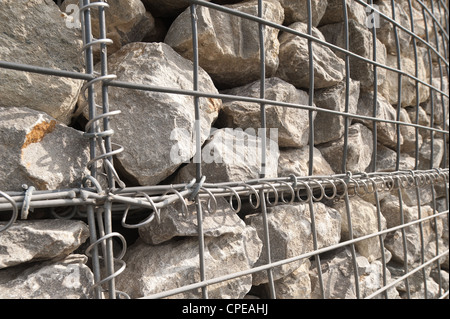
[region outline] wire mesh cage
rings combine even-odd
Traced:
[[[0,191],[0,232],[5,233],[20,220],[26,220],[34,209],[48,209],[55,218],[85,220],[89,228],[89,246],[82,252],[88,256],[94,279],[88,294],[93,298],[240,298],[251,295],[267,298],[448,298],[448,72],[449,14],[446,0],[364,1],[360,0],[296,1],[218,1],[186,0],[168,25],[164,42],[133,40],[117,49],[108,25],[117,22],[107,17],[114,2],[56,1],[68,29],[76,31],[82,44],[78,53],[84,71],[4,59],[0,53],[0,69],[5,79],[18,73],[43,75],[42,79],[70,79],[82,82],[75,112],[69,116],[82,122],[89,152],[81,185],[76,187],[46,188],[39,184],[23,186],[21,191]],[[7,90],[0,90],[0,107],[8,106]],[[6,13],[12,1],[2,0],[0,6]],[[129,152],[146,150],[134,160]],[[168,71],[170,63],[176,65],[175,76]],[[157,4],[143,1],[152,12]],[[164,174],[156,169],[154,162],[164,166]],[[233,156],[229,163],[225,156],[227,150]],[[0,175],[11,184],[11,175]],[[186,128],[176,130],[169,122]],[[142,100],[146,108],[135,106]],[[246,145],[245,152],[237,146]]]

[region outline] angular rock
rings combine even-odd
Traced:
[[[354,20],[348,20],[348,27],[349,51],[368,59],[373,60],[373,40],[371,31],[365,24],[361,24]],[[373,91],[374,79],[374,66],[356,57],[349,56],[350,72],[350,76],[353,80],[360,81],[360,85],[361,91]],[[328,24],[319,28],[327,42],[345,49],[345,26],[343,22],[338,23]],[[383,43],[377,40],[376,46],[377,63],[386,64],[386,49]],[[377,84],[380,85],[384,82],[386,75],[386,70],[377,66]],[[336,55],[344,60],[345,54],[339,51],[335,51]]]
[[[39,190],[78,187],[87,171],[86,166],[89,160],[89,140],[83,136],[83,132],[70,128],[44,113],[23,107],[19,108],[14,107],[8,108],[0,107],[0,163],[9,163],[2,166],[0,173],[0,190],[5,191],[23,191],[21,185],[26,184]]]
[[[85,265],[87,261],[87,257],[83,255],[74,255],[67,256],[64,260],[42,262],[29,265],[21,265],[14,267],[0,270],[0,299],[90,299],[94,297],[91,289],[94,284],[94,277],[89,267]]]
[[[445,97],[440,93],[433,90],[432,95],[432,101],[431,98],[426,102],[424,107],[427,113],[427,114],[431,115],[431,112],[433,108],[434,123],[441,126],[444,122],[444,113],[447,119],[446,124],[448,129],[449,124],[448,120],[449,114],[449,98]],[[449,92],[449,84],[448,77],[443,76],[442,83],[440,78],[433,78],[432,82],[434,86],[444,92]],[[433,104],[430,102],[433,101]]]
[[[400,3],[396,2],[393,10],[391,1],[382,0],[377,3],[377,9],[382,13],[395,21],[410,31],[411,25],[408,6],[407,2],[403,8]],[[377,38],[385,45],[388,53],[390,54],[397,55],[395,31],[394,30],[394,26],[392,22],[387,20],[382,17],[379,17],[379,26],[376,31]],[[396,28],[398,38],[401,52],[410,49],[411,36],[399,28]],[[394,17],[394,9],[395,11],[395,20]]]
[[[309,134],[309,111],[298,108],[285,107],[265,104],[266,118],[266,127],[278,129],[278,143],[280,147],[301,147],[308,144]],[[222,126],[245,129],[252,128],[256,130],[261,127],[261,109],[260,104],[240,101],[225,101],[223,104],[223,109],[221,117]],[[297,89],[292,85],[278,78],[270,78],[265,81],[265,99],[303,105],[308,105],[308,93]],[[260,83],[257,81],[242,87],[240,87],[225,91],[223,93],[237,96],[260,97]],[[317,112],[313,112],[314,117]]]
[[[376,171],[396,171],[397,152],[383,145],[378,143],[377,145],[376,166]],[[415,161],[414,157],[404,153],[400,153],[399,168],[401,170],[407,170],[414,169],[415,165]],[[368,169],[372,169],[372,161]]]
[[[350,213],[353,238],[356,238],[378,232],[378,219],[376,207],[370,203],[356,196],[349,199],[349,212],[347,210],[345,201],[338,201],[331,206],[341,214],[342,226],[342,240],[350,240],[350,226],[348,220],[348,215]],[[371,262],[381,257],[381,250],[378,235],[355,243],[356,250],[363,256],[367,258]],[[381,230],[386,229],[386,219],[381,215]]]
[[[212,78],[219,88],[232,88],[250,83],[260,78],[260,62],[258,24],[249,20],[208,8],[198,6],[197,12],[199,64]],[[189,59],[193,59],[192,33],[190,10],[189,8],[177,17],[169,29],[164,42],[172,47],[183,56]],[[279,43],[277,38],[279,30],[266,26],[264,35],[266,55],[266,76],[273,76],[278,66],[278,59]],[[284,12],[279,2],[270,0],[263,3],[263,18],[276,23],[281,24],[284,18]],[[257,16],[258,12],[258,2],[254,0],[225,6],[229,8]]]
[[[401,225],[401,213],[399,201],[398,196],[390,196],[386,197],[380,202],[381,206],[381,212],[386,219],[388,229],[389,228]],[[417,206],[412,207],[404,204],[402,204],[402,208],[403,218],[404,223],[408,223],[415,220],[419,219],[419,211]],[[426,217],[433,214],[433,209],[429,206],[421,206],[421,218]],[[428,222],[424,222],[425,225]]]
[[[306,253],[313,250],[313,246],[310,214],[309,205],[302,204],[300,205],[281,205],[273,207],[269,207],[267,216],[268,222],[271,253],[271,262],[279,261]],[[318,248],[326,247],[338,243],[340,239],[341,220],[339,215],[335,210],[328,207],[321,203],[314,203],[314,212],[317,236],[317,244]],[[304,259],[273,268],[273,279],[277,280],[288,275],[301,266],[306,261]],[[264,238],[263,221],[262,214],[246,215],[246,223],[256,229],[260,238]],[[267,271],[262,271],[253,274],[253,285],[258,285],[268,282]],[[261,255],[254,267],[266,264],[268,260],[267,253],[263,246]]]
[[[307,176],[309,173],[309,145],[299,149],[292,148],[288,149],[280,149],[280,156],[278,162],[278,177],[287,177],[292,174],[296,176]],[[313,175],[331,175],[335,174],[335,173],[329,164],[322,155],[319,149],[314,148],[313,153]]]
[[[327,8],[320,22],[319,27],[327,24],[332,24],[344,21],[344,13],[342,4],[342,0],[328,0]],[[364,6],[360,4],[353,0],[346,0],[347,14],[348,19],[357,21],[360,25],[366,25],[367,20],[368,18],[366,10]]]
[[[364,172],[368,167],[371,162],[373,149],[372,140],[372,132],[366,127],[359,123],[351,125],[348,129],[348,138],[346,164],[346,171],[355,172]],[[344,137],[339,138],[341,139],[316,146],[320,151],[325,159],[330,165],[333,171],[337,173],[344,173],[342,170],[342,165],[344,146]]]
[[[0,269],[31,261],[43,260],[67,256],[85,242],[89,235],[89,231],[87,226],[83,221],[67,220],[32,220],[28,221],[18,221],[6,230],[0,233]]]
[[[431,139],[427,139],[422,145],[419,151],[419,163],[418,168],[424,170],[432,168],[436,168],[440,167],[440,165],[443,159],[444,153],[444,139],[434,138],[433,147],[433,156],[431,159]]]
[[[420,125],[425,126],[430,126],[430,119],[425,110],[425,109],[420,106],[418,108],[418,119],[417,123]],[[416,107],[406,107],[405,109],[408,113],[410,120],[412,123],[416,123],[417,112]],[[429,138],[430,136],[430,131],[428,130],[419,128],[419,132],[421,140],[419,145],[421,145],[423,141],[424,138]]]
[[[180,204],[175,206],[171,205],[160,210],[161,221],[158,225],[156,219],[146,225],[139,228],[139,234],[145,243],[156,245],[169,240],[174,237],[179,236],[183,237],[190,236],[198,236],[197,225],[197,217],[196,204],[188,205],[188,212],[187,216],[183,215],[183,211]],[[222,197],[217,197],[217,207],[215,212],[209,212],[207,209],[207,202],[202,200],[203,228],[203,234],[207,237],[218,237],[227,234],[236,234],[242,232],[245,227],[245,223],[232,211],[229,203]]]
[[[130,297],[135,298],[164,291],[200,281],[198,242],[198,238],[186,238],[179,240],[172,240],[156,246],[148,245],[139,240],[129,248],[123,260],[127,263],[127,267],[121,275],[116,278],[116,288],[127,293]],[[205,237],[205,270],[206,278],[210,279],[239,271],[250,269],[258,258],[263,244],[252,227],[246,227],[243,231],[237,234],[228,234],[217,237]],[[250,291],[252,280],[250,274],[227,281],[208,286],[208,297],[214,299],[220,298],[229,299],[243,298]],[[201,289],[188,291],[168,298],[201,298]]]
[[[284,32],[280,35],[279,65],[276,76],[292,84],[298,88],[302,88],[306,89],[310,87],[309,78],[309,60],[308,39],[290,33]],[[314,66],[314,88],[317,89],[332,86],[338,83],[344,79],[345,68],[345,64],[343,60],[335,55],[332,50],[313,41],[312,47]],[[307,24],[300,22],[296,22],[288,26],[296,31],[307,34]],[[312,28],[312,36],[324,41],[326,41],[320,30],[314,27]]]
[[[345,129],[345,117],[318,111],[314,123],[314,143],[315,145],[324,143],[339,139],[343,136]],[[345,82],[341,82],[335,86],[323,89],[316,90],[314,94],[314,102],[317,107],[340,112],[345,112],[346,98],[345,99],[346,91]],[[350,78],[349,85],[348,112],[352,114],[356,113],[359,96],[360,88],[359,82],[351,80]],[[349,125],[351,120],[349,118]]]
[[[150,185],[157,184],[171,174],[184,162],[188,161],[195,155],[195,110],[193,97],[181,95],[173,95],[148,91],[124,89],[110,87],[108,92],[111,111],[118,110],[122,112],[111,121],[111,127],[115,132],[113,142],[125,146],[124,151],[117,155],[118,170],[141,185]],[[117,52],[109,57],[108,64],[111,73],[117,74],[117,81],[132,82],[136,84],[141,84],[192,90],[193,80],[192,70],[193,66],[191,62],[177,54],[174,50],[164,43],[131,43],[123,47]],[[207,98],[199,98],[200,111],[201,139],[203,143],[209,134],[212,122],[217,118],[221,105],[221,100]],[[211,93],[218,93],[209,76],[203,70],[199,68],[199,90]],[[98,100],[101,96],[101,86],[96,86],[95,90]],[[99,99],[96,103],[101,104]]]
[[[382,144],[395,150],[397,146],[397,132],[395,124],[386,122],[377,122],[377,141]],[[381,119],[395,121],[397,116],[396,111],[390,103],[381,95],[377,95],[376,104],[377,111],[376,116],[377,119]],[[373,104],[374,96],[372,92],[361,92],[358,104],[357,114],[364,116],[373,117]],[[354,118],[354,121],[362,123],[372,130],[373,128],[373,120],[359,119]],[[400,147],[403,143],[403,138],[400,133]]]
[[[30,0],[24,5],[23,1],[6,0],[0,2],[0,56],[0,60],[48,68],[79,72],[84,72],[84,62],[79,58],[82,45],[81,32],[73,28],[67,28],[65,23],[66,15],[61,13],[58,7],[53,1],[43,0]],[[78,80],[12,70],[0,68],[0,107],[26,107],[44,112],[65,124],[69,124],[74,110],[83,81]]]
[[[284,9],[285,17],[284,24],[287,25],[291,24],[295,22],[299,22],[308,23],[308,14],[307,7],[308,3],[307,0],[297,0],[293,1],[291,0],[279,0]],[[314,1],[311,1],[312,25],[316,27],[318,25],[326,11],[328,3],[328,0],[318,0]]]
[[[327,299],[357,299],[356,285],[351,251],[349,247],[345,247],[325,253],[321,260],[322,277],[324,290],[324,297]],[[375,260],[371,263],[364,257],[357,254],[356,257],[359,277],[358,279],[360,298],[367,297],[377,290],[384,286],[383,281],[383,268],[381,262]],[[312,293],[311,294],[311,299],[320,299],[322,297],[317,270],[317,266],[314,264],[310,272]],[[388,291],[388,299],[398,299],[398,293],[395,288],[390,288]],[[391,275],[388,269],[386,272],[387,283],[391,282]],[[375,299],[384,298],[384,294],[382,293],[374,297]]]
[[[206,177],[206,181],[220,182],[239,181],[243,181],[258,178],[263,169],[261,156],[262,152],[261,138],[254,135],[255,130],[251,129],[249,135],[249,128],[245,131],[237,129],[226,128],[214,131],[209,141],[205,143],[202,152],[201,164],[202,174]],[[278,145],[274,140],[267,138],[265,174],[266,177],[277,177],[277,172],[279,153]],[[183,183],[191,181],[196,175],[196,164],[191,162],[179,170],[175,178],[175,182]]]
[[[411,106],[415,106],[417,102],[416,85],[417,85],[419,89],[418,91],[419,103],[425,102],[429,97],[429,88],[406,76],[402,76],[401,95],[401,103],[402,107]],[[398,104],[399,85],[398,87],[399,76],[398,73],[388,70],[386,73],[386,79],[380,87],[380,92],[393,106]],[[400,67],[402,71],[414,76],[415,76],[415,59],[414,55],[404,53],[401,57],[401,63]],[[424,61],[419,54],[417,61],[418,66],[417,70],[418,74],[417,77],[421,80],[428,82],[428,78],[426,76],[426,68],[428,67],[424,62]],[[398,67],[397,56],[388,53],[387,58],[387,64],[397,69]]]
[[[179,15],[183,11],[189,6],[189,2],[184,0],[141,0],[145,6],[154,16],[159,17],[170,17]],[[208,1],[210,0],[205,0]]]
[[[155,28],[155,21],[151,14],[147,12],[141,0],[115,0],[113,1],[108,1],[109,6],[105,11],[106,37],[114,41],[112,44],[107,46],[108,54],[112,54],[118,50],[124,45],[133,42],[140,42],[150,31]],[[93,37],[98,39],[100,37],[98,13],[98,8],[91,8],[91,24]],[[65,0],[61,7],[61,11],[69,13],[68,6],[80,4],[78,0]],[[93,46],[94,55],[99,59],[100,53],[100,46]],[[98,2],[98,0],[90,2]]]

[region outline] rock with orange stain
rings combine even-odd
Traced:
[[[44,113],[26,108],[18,108],[14,107],[8,108],[0,107],[0,161],[1,165],[0,172],[0,191],[22,191],[21,185],[26,184],[42,190],[47,189],[53,189],[78,186],[86,172],[86,165],[89,159],[89,141],[84,137],[83,133],[67,126],[57,121]]]

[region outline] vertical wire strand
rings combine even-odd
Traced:
[[[204,252],[205,246],[203,228],[203,217],[201,203],[199,196],[197,195],[195,199],[197,212],[197,218],[199,258],[200,281],[206,280],[206,270]],[[192,31],[193,51],[193,87],[194,91],[198,91],[198,75],[199,71],[198,48],[197,11],[196,13],[197,5],[191,3],[190,7]],[[201,132],[200,117],[199,96],[194,96],[195,118],[195,137],[196,151],[195,155],[196,171],[196,182],[200,183],[202,177],[201,164]],[[201,289],[203,299],[208,299],[208,293],[207,286],[203,286]]]
[[[309,66],[309,92],[308,105],[313,107],[314,95],[314,65],[313,42],[311,39],[308,39],[308,44]],[[314,165],[313,161],[314,155],[314,115],[313,111],[309,110],[308,112],[309,122],[309,154],[308,171],[308,175],[313,175],[313,169]],[[307,27],[308,35],[312,36],[312,13],[311,0],[308,0],[307,3],[308,20]]]
[[[383,280],[383,286],[387,286],[387,269],[385,251],[384,244],[384,240],[382,234],[381,236],[380,234],[379,239],[381,254],[381,259],[383,270],[382,278]],[[377,217],[377,221],[378,231],[382,231],[382,216],[378,190],[376,185],[374,182],[374,197],[376,205]],[[388,294],[387,289],[385,292],[384,290],[384,295],[385,299],[388,299]]]
[[[402,243],[404,259],[404,263],[403,267],[405,275],[408,274],[408,261],[407,246],[406,231],[405,226],[401,228],[402,239]],[[399,202],[400,222],[401,226],[405,224],[404,212],[403,207],[403,200],[401,188],[401,182],[398,177],[395,180],[396,185],[398,193]],[[404,280],[406,288],[407,295],[407,299],[411,299],[410,288],[409,283],[409,279],[407,276]]]
[[[258,28],[260,60],[260,98],[265,99],[265,76],[266,72],[265,67],[265,62],[266,58],[265,51],[265,36],[264,38],[265,25],[259,23]],[[266,117],[265,104],[261,102],[260,109],[261,137],[261,167],[260,178],[264,178],[266,174],[266,147],[267,143],[266,122]],[[271,264],[271,255],[270,240],[266,201],[264,194],[264,189],[260,189],[260,193],[262,216],[263,217],[264,239],[264,245],[266,250],[268,263]],[[272,299],[276,299],[276,295],[273,274],[273,268],[267,269],[268,282],[270,298]],[[258,0],[258,17],[263,19],[263,0]]]
[[[345,92],[345,113],[349,113],[350,80],[350,64],[349,55],[345,53],[345,83],[346,87]],[[346,166],[347,168],[346,162],[348,154],[348,131],[350,118],[348,116],[344,116],[344,137],[343,154],[341,171],[344,173],[347,171]],[[347,2],[346,0],[342,0],[343,13],[344,21],[344,45],[345,50],[349,51],[349,38],[348,21]]]
[[[378,107],[378,70],[376,65],[373,65],[373,96],[372,115],[375,119],[377,117]],[[372,142],[373,146],[372,159],[372,169],[371,167],[372,172],[377,172],[377,138],[378,140],[377,133],[377,121],[373,119],[372,128]],[[372,59],[375,63],[377,60],[377,38],[376,25],[377,24],[373,23],[372,28]],[[370,5],[373,6],[373,0],[370,0]]]

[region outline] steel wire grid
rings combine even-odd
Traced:
[[[0,192],[0,212],[10,213],[10,219],[0,230],[5,232],[19,217],[25,219],[32,208],[50,208],[57,218],[86,217],[90,231],[90,244],[85,253],[91,257],[95,283],[93,288],[96,298],[126,298],[130,296],[115,289],[115,278],[127,267],[121,259],[126,253],[126,240],[121,234],[112,231],[113,213],[122,216],[122,226],[136,228],[159,218],[159,209],[187,199],[195,201],[197,215],[200,282],[144,297],[149,298],[163,298],[191,290],[201,290],[202,298],[208,298],[208,286],[217,283],[261,271],[267,272],[270,298],[276,297],[272,270],[277,266],[312,257],[317,266],[321,296],[325,298],[321,267],[321,254],[342,247],[350,247],[356,296],[361,299],[355,243],[377,236],[380,241],[383,282],[382,287],[365,298],[388,298],[387,291],[402,282],[406,285],[406,296],[410,299],[409,277],[421,270],[427,298],[426,267],[436,264],[439,277],[439,299],[448,298],[449,291],[442,292],[442,278],[438,260],[448,255],[448,250],[442,250],[436,235],[436,254],[430,260],[425,260],[422,224],[434,220],[434,230],[438,235],[437,220],[446,218],[448,223],[449,207],[448,188],[449,174],[447,161],[448,119],[444,105],[449,98],[448,92],[442,91],[444,77],[449,75],[448,45],[449,41],[448,2],[429,0],[430,8],[419,0],[415,0],[421,7],[426,30],[426,40],[415,34],[412,1],[406,1],[411,22],[410,29],[395,20],[395,0],[391,1],[392,17],[386,16],[370,1],[354,1],[393,25],[397,54],[397,66],[390,66],[377,62],[376,37],[376,25],[372,27],[372,60],[349,51],[348,15],[346,1],[342,1],[344,24],[344,48],[339,47],[312,36],[311,0],[307,1],[308,25],[306,34],[264,19],[262,14],[263,0],[258,0],[258,15],[254,16],[213,3],[199,0],[187,0],[190,4],[194,52],[193,65],[193,90],[185,90],[117,81],[114,75],[107,72],[107,47],[112,41],[106,37],[105,10],[109,7],[105,1],[79,0],[86,74],[9,62],[0,60],[0,68],[85,80],[82,91],[89,103],[89,121],[86,126],[86,138],[90,139],[91,161],[87,164],[91,174],[85,177],[81,188],[47,191],[37,191],[32,186],[22,192]],[[264,170],[266,135],[262,133],[262,170],[258,179],[246,181],[225,183],[206,182],[198,160],[196,166],[196,178],[187,184],[126,187],[114,169],[113,157],[122,151],[123,147],[112,142],[114,133],[108,123],[121,112],[109,110],[108,88],[112,87],[194,96],[194,101],[197,138],[200,131],[199,97],[206,97],[259,103],[262,129],[266,128],[266,104],[309,110],[309,175],[266,178]],[[199,61],[196,8],[203,6],[258,23],[260,50],[260,98],[200,92],[198,82]],[[205,271],[204,244],[201,201],[206,201],[209,213],[214,213],[219,196],[229,198],[230,208],[237,214],[245,201],[262,214],[264,227],[264,247],[269,258],[265,265],[215,278],[206,278]],[[373,155],[370,173],[351,172],[329,176],[313,176],[314,121],[313,112],[323,112],[345,118],[345,126],[342,168],[345,173],[348,145],[348,130],[351,119],[370,120],[373,124]],[[308,106],[265,99],[265,66],[264,29],[270,27],[308,39],[309,67],[309,97]],[[285,260],[272,261],[266,207],[293,203],[309,206],[314,250]],[[346,91],[345,112],[316,108],[314,104],[314,73],[313,42],[345,54],[345,75]],[[324,199],[344,201],[349,229],[349,240],[318,249],[317,236],[313,203]],[[349,91],[350,57],[359,59],[373,66],[374,78],[374,95],[372,117],[349,113]],[[407,123],[400,120],[402,81],[406,77],[416,82],[416,96],[419,96],[419,84],[430,89],[431,109],[430,126],[419,125],[419,99],[417,99],[415,123]],[[378,232],[354,239],[349,197],[374,195],[378,219]],[[377,71],[380,67],[398,74],[398,99],[396,120],[377,119]],[[397,136],[396,166],[394,171],[380,172],[376,168],[377,148],[377,124],[383,122],[395,124]],[[402,231],[405,262],[402,276],[388,284],[386,259],[382,236],[396,230]],[[386,229],[381,228],[380,193],[396,191],[399,199],[401,225]],[[400,170],[400,126],[414,127],[416,136],[415,169],[407,171]],[[436,57],[441,81],[439,89],[433,85],[433,70],[430,62],[430,83],[418,78],[418,58],[417,47],[419,43],[426,47],[429,61]],[[407,263],[405,229],[414,225],[419,226],[421,265],[411,270]],[[415,60],[415,74],[402,71],[398,30],[410,34]],[[419,129],[431,132],[431,156],[429,170],[419,170]],[[417,196],[418,219],[408,222],[403,219],[402,189],[414,189]],[[434,134],[442,135],[444,142],[444,156],[441,167],[433,167]],[[431,190],[433,215],[422,217],[419,192],[427,188]],[[129,224],[126,216],[135,208],[148,208],[151,212],[144,220],[136,224]],[[433,91],[440,96],[444,121],[442,128],[436,127],[434,120],[435,101]],[[92,35],[91,11],[94,7],[98,9],[100,37],[95,40]],[[438,212],[436,201],[436,184],[445,190],[445,209]],[[100,46],[101,73],[94,72],[93,46]],[[94,85],[102,85],[102,106],[94,102]],[[122,249],[118,256],[113,255],[113,236],[122,242]],[[103,189],[96,179],[101,174],[107,176],[107,189]],[[433,44],[427,36],[430,23],[436,40]],[[196,142],[196,155],[201,153],[201,145],[199,138]],[[56,213],[56,207],[67,207],[65,213]],[[103,164],[101,169],[94,164],[99,161]],[[436,12],[442,19],[436,19]]]

